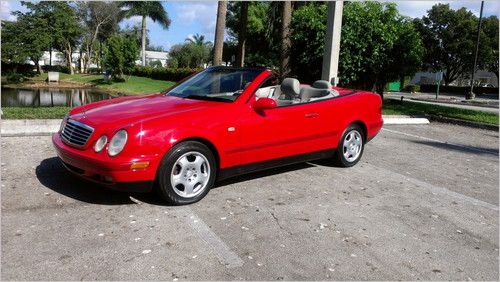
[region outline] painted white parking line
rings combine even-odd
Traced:
[[[219,262],[224,265],[228,268],[233,268],[242,266],[244,262],[239,256],[235,253],[194,213],[191,208],[187,207],[183,207],[182,210],[183,215],[186,221],[192,229],[196,231],[201,240],[203,240],[218,258]]]
[[[400,177],[411,183],[420,187],[426,189],[430,192],[435,195],[442,195],[451,197],[458,201],[465,202],[478,206],[490,209],[495,211],[499,211],[499,207],[493,204],[459,193],[450,190],[443,187],[438,186],[407,176],[391,170],[370,164],[366,163],[364,168],[369,167],[375,171],[383,171],[390,174]]]
[[[420,139],[449,145],[458,147],[466,149],[471,151],[475,151],[487,154],[489,154],[497,156],[500,154],[493,152],[479,148],[474,147],[465,145],[448,142],[430,138],[422,136],[412,134],[390,129],[384,128],[382,128],[382,130],[396,134],[398,134],[406,136]]]

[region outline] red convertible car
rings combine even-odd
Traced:
[[[310,86],[302,85],[295,78],[285,78],[280,84],[271,71],[261,68],[211,67],[186,79],[163,93],[144,96],[124,97],[88,104],[72,109],[63,121],[59,132],[52,137],[57,153],[67,169],[80,176],[108,187],[128,191],[151,191],[154,185],[166,200],[174,204],[184,204],[196,202],[205,196],[216,180],[244,173],[293,163],[325,158],[333,158],[339,166],[348,167],[355,165],[361,158],[365,144],[378,133],[383,125],[380,96],[370,92],[334,88],[326,81],[318,81]]]

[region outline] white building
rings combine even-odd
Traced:
[[[62,65],[60,66],[66,65],[65,62],[63,53],[56,51],[52,51],[52,59],[49,51],[45,51],[40,61],[39,62],[40,66],[50,65],[50,60],[52,60],[52,65]],[[166,67],[169,56],[168,57],[168,52],[146,51],[146,65],[149,65],[150,62],[156,61],[160,61],[163,67]],[[72,64],[75,69],[77,69],[79,65],[80,53],[78,52],[73,52],[72,57]],[[141,60],[142,56],[139,56],[139,59],[135,61],[137,65],[143,65]],[[92,63],[89,67],[93,68],[97,67],[97,65]],[[30,61],[28,62],[34,65],[34,62]]]
[[[434,72],[417,72],[414,76],[409,83],[418,85],[431,84],[436,84],[438,76],[438,73]],[[474,80],[475,82],[479,81],[481,85],[482,84],[490,84],[494,86],[494,87],[498,87],[499,83],[498,79],[494,73],[483,70],[476,71]],[[470,78],[460,77],[451,83],[450,85],[455,86],[470,86]]]
[[[148,65],[152,62],[156,61],[160,61],[162,66],[166,68],[169,57],[169,53],[167,52],[151,51],[145,50],[146,56],[146,65]],[[139,53],[141,53],[138,60],[136,60],[136,64],[138,65],[142,65],[142,59],[141,61],[142,55],[142,51]]]

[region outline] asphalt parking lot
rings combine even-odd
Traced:
[[[376,138],[367,145],[362,161],[355,167],[347,169],[333,167],[326,161],[295,165],[280,169],[253,174],[221,183],[200,202],[191,206],[175,207],[163,205],[154,194],[140,195],[109,191],[76,179],[65,171],[57,159],[48,136],[2,138],[1,237],[1,280],[134,280],[143,279],[166,280],[292,280],[296,279],[319,280],[499,280],[499,179],[498,132],[446,124],[434,123],[430,125],[386,126]]]

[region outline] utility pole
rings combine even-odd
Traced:
[[[335,86],[339,83],[338,72],[338,68],[340,48],[341,30],[342,23],[343,5],[343,1],[330,1],[328,5],[327,32],[325,38],[325,43],[323,59],[322,72],[322,79],[331,82]]]
[[[474,99],[475,95],[473,91],[474,85],[474,78],[476,70],[479,46],[480,32],[482,20],[483,9],[484,5],[484,1],[481,1],[480,15],[479,18],[477,30],[477,38],[475,52],[474,58],[474,62],[471,74],[471,84],[470,91],[467,96],[466,94],[466,99]]]

